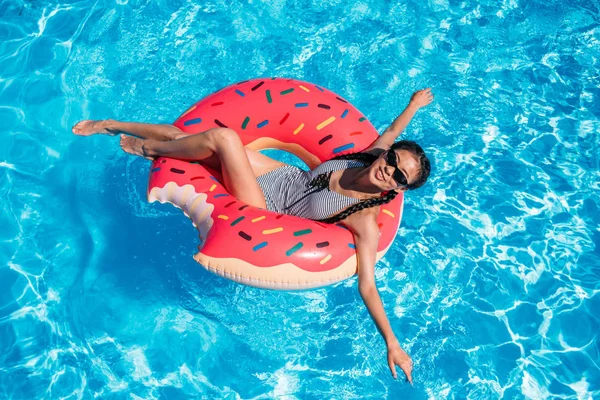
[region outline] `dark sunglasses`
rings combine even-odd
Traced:
[[[394,167],[393,178],[400,186],[408,186],[408,181],[405,175],[398,169],[397,162],[396,153],[392,149],[388,149],[386,156],[386,163],[390,166]]]

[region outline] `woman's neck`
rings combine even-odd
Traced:
[[[371,195],[380,193],[380,189],[371,183],[369,176],[370,165],[365,167],[349,168],[343,171],[339,180],[340,187],[344,189],[366,194],[369,197],[374,197]]]

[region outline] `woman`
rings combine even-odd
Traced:
[[[390,326],[375,284],[374,273],[379,234],[376,218],[379,212],[379,205],[390,202],[398,193],[423,186],[429,175],[430,164],[421,147],[410,141],[394,141],[412,119],[417,110],[431,103],[433,99],[430,89],[414,92],[407,107],[402,113],[369,148],[360,153],[336,157],[307,172],[272,159],[258,152],[245,148],[236,132],[227,128],[213,128],[200,134],[190,135],[173,126],[122,122],[112,120],[94,121],[81,121],[73,127],[73,133],[84,136],[99,133],[114,134],[122,132],[120,145],[124,151],[151,159],[162,156],[186,160],[201,160],[203,164],[221,172],[226,189],[240,201],[260,208],[330,223],[341,222],[353,232],[358,259],[359,292],[387,346],[389,368],[396,379],[395,364],[401,368],[412,384],[412,360],[401,348]]]

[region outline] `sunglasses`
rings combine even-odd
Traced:
[[[396,152],[391,149],[389,149],[386,155],[386,161],[387,165],[394,167],[393,178],[400,186],[408,186],[408,181],[405,175],[398,168],[397,163]]]

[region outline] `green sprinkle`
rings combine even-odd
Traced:
[[[294,88],[290,88],[290,89],[285,90],[279,93],[282,95],[284,95],[290,93],[294,91]]]
[[[244,120],[242,125],[242,129],[245,129],[250,120],[251,119],[247,116]]]
[[[366,117],[361,117],[359,120],[359,122],[362,122],[366,120]]]
[[[272,103],[272,99],[271,97],[270,90],[266,90],[266,95],[268,102],[268,103]]]
[[[231,223],[231,226],[235,226],[237,224],[245,218],[243,215],[242,217],[240,217],[235,220]]]
[[[286,256],[290,256],[298,250],[303,247],[303,243],[301,242],[298,243],[287,251],[286,254]]]
[[[310,229],[307,229],[303,230],[297,231],[292,234],[295,236],[300,236],[312,233],[312,230]]]

